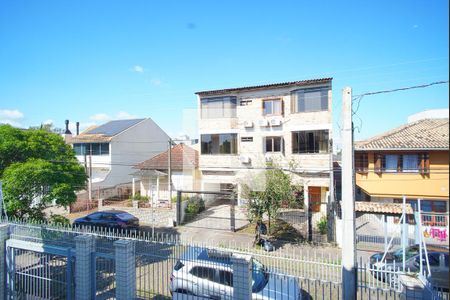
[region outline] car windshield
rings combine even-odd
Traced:
[[[255,259],[253,259],[253,264],[252,271],[253,281],[252,292],[256,293],[260,291],[264,288],[268,281],[269,277],[269,275],[266,268],[262,263]]]
[[[419,252],[418,248],[414,246],[412,247],[407,247],[406,250],[406,259],[408,259],[418,254]],[[403,249],[401,248],[392,253],[394,260],[399,260],[403,259]]]

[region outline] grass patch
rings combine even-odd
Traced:
[[[280,219],[276,219],[271,222],[270,232],[268,234],[269,237],[275,239],[283,240],[291,242],[299,242],[304,240],[303,235],[290,224]],[[257,226],[253,223],[247,225],[239,230],[240,233],[255,234],[255,227]],[[264,221],[264,222],[269,230],[268,221]]]

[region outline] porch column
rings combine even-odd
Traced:
[[[132,195],[134,198],[135,194],[135,179],[133,176],[132,181]]]
[[[159,201],[160,193],[160,176],[157,176],[157,181],[156,190],[157,188],[156,195],[156,200]]]

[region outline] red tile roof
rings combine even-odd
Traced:
[[[359,151],[382,150],[448,150],[449,148],[449,118],[443,119],[424,119],[411,123],[406,124],[366,140],[355,142],[355,150]]]
[[[279,83],[262,85],[251,86],[225,89],[213,90],[196,92],[197,95],[204,96],[211,95],[224,94],[243,91],[252,90],[259,90],[273,88],[282,88],[294,86],[304,86],[316,84],[323,84],[331,82],[333,78],[323,78],[319,79],[314,79],[299,81]]]
[[[403,208],[403,204],[399,203],[387,203],[369,202],[355,201],[355,211],[360,212],[376,214],[383,214],[390,215],[394,214],[397,215],[401,215]],[[407,214],[413,214],[413,210],[410,204],[407,202],[405,209]]]
[[[198,152],[192,148],[184,144],[179,144],[171,149],[171,166],[172,170],[189,170],[194,169],[198,167]],[[168,170],[168,155],[169,151],[165,151],[153,157],[134,166],[135,169],[148,170]]]

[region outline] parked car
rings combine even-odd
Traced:
[[[119,229],[134,230],[139,228],[139,219],[127,212],[118,210],[109,210],[107,211],[95,212],[83,217],[77,219],[73,222],[73,226],[94,226],[115,229]]]
[[[429,261],[431,275],[428,279],[432,284],[432,285],[440,290],[449,291],[449,252],[448,248],[435,246],[427,246],[428,261]],[[374,277],[384,281],[388,280],[392,271],[401,270],[403,259],[403,249],[401,248],[394,251],[387,252],[383,262],[382,259],[385,252],[376,253],[370,257],[371,272]],[[405,265],[407,271],[418,273],[420,270],[420,250],[419,245],[413,245],[405,248]],[[427,269],[426,256],[423,249],[422,256],[422,262],[423,270]]]
[[[233,277],[233,269],[231,258],[233,254],[228,252],[221,252],[198,247],[190,247],[184,254],[182,258],[175,264],[170,280],[170,290],[174,297],[177,295],[182,299],[186,294],[209,299],[219,299],[224,300],[233,299],[233,290],[234,286]],[[290,276],[268,272],[267,268],[261,263],[254,258],[252,261],[252,298],[264,300],[275,299],[282,299],[295,300],[300,299],[300,290],[299,285],[296,279]]]

